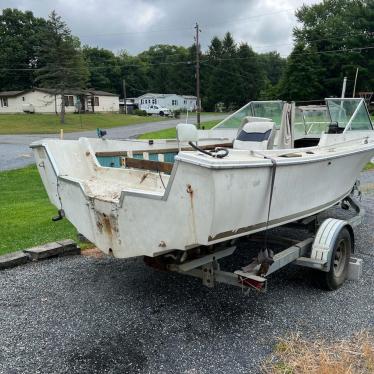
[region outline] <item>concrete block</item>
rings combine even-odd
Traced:
[[[81,254],[81,250],[79,246],[77,246],[76,242],[70,239],[65,239],[67,240],[58,241],[56,242],[63,246],[63,251],[61,255],[62,256],[75,255],[79,255]]]
[[[32,261],[37,261],[43,259],[49,258],[63,253],[64,249],[64,246],[56,242],[50,242],[52,243],[47,243],[43,245],[26,249],[23,251],[31,257]]]
[[[80,249],[74,241],[70,239],[61,240],[54,242],[49,243],[39,246],[27,249],[23,251],[28,254],[34,262],[35,261],[57,256],[78,255],[80,254]]]
[[[30,259],[28,255],[22,251],[18,251],[12,253],[0,256],[0,270],[13,267],[24,264],[30,261]]]

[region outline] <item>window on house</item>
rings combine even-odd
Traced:
[[[71,95],[66,95],[68,96],[64,96],[64,103],[66,107],[70,106],[74,106],[74,97]]]
[[[25,97],[22,97],[22,101],[25,101]]]
[[[95,96],[94,99],[94,106],[99,106],[99,97]]]
[[[156,104],[156,99],[152,99],[152,104]]]
[[[8,107],[8,99],[7,97],[4,97],[0,98],[1,107]]]
[[[178,101],[176,100],[172,100],[172,105],[174,106],[178,105]]]
[[[187,100],[184,100],[184,104],[187,104]]]

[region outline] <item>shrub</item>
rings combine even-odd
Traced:
[[[181,112],[180,110],[175,110],[173,113],[175,118],[180,118]]]
[[[143,116],[147,116],[147,112],[144,110],[138,109],[134,109],[133,113],[134,115]]]

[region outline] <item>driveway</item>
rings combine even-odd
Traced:
[[[0,171],[24,167],[35,162],[29,146],[32,142],[45,138],[59,137],[59,134],[34,134],[32,135],[0,135]],[[185,120],[185,116],[180,119],[165,120],[157,122],[148,122],[140,124],[118,127],[107,129],[109,139],[123,139],[135,137],[146,132],[156,131],[164,129],[170,128]],[[96,131],[86,131],[82,132],[65,133],[64,139],[77,139],[80,137],[97,137]],[[224,119],[227,115],[213,114],[215,115],[201,115],[201,121],[208,121],[216,119]],[[189,115],[189,122],[196,123],[196,115]]]
[[[272,350],[277,338],[298,330],[306,339],[321,337],[326,339],[346,337],[360,329],[374,329],[374,189],[374,172],[366,172],[362,177],[364,194],[363,203],[367,211],[365,223],[356,229],[356,256],[364,259],[363,277],[358,281],[348,281],[337,291],[327,292],[317,289],[313,283],[314,271],[291,265],[269,277],[268,292],[263,294],[253,292],[246,296],[237,288],[219,284],[213,289],[204,288],[200,281],[186,276],[157,271],[147,267],[139,260],[117,260],[110,257],[97,257],[80,256],[60,258],[30,264],[0,272],[0,373],[183,373],[187,374],[214,373],[258,373],[259,365]],[[236,255],[224,263],[226,267],[235,267],[248,261],[254,248],[244,244]]]

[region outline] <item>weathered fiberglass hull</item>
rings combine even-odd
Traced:
[[[59,209],[63,209],[66,218],[86,237],[105,253],[110,253],[119,258],[142,256],[156,256],[174,250],[187,250],[197,246],[213,244],[266,229],[272,175],[275,168],[274,188],[268,227],[275,227],[317,213],[337,203],[350,193],[363,167],[374,155],[374,142],[370,131],[354,137],[346,143],[329,144],[330,135],[325,134],[325,146],[286,150],[271,150],[255,153],[242,150],[231,150],[228,156],[222,159],[213,158],[194,151],[181,151],[177,156],[170,175],[166,173],[128,168],[101,167],[97,160],[96,142],[84,138],[74,141],[47,139],[32,145],[40,174],[51,201]],[[130,141],[122,142],[105,140],[107,149],[134,146]],[[275,161],[276,167],[269,158]]]

